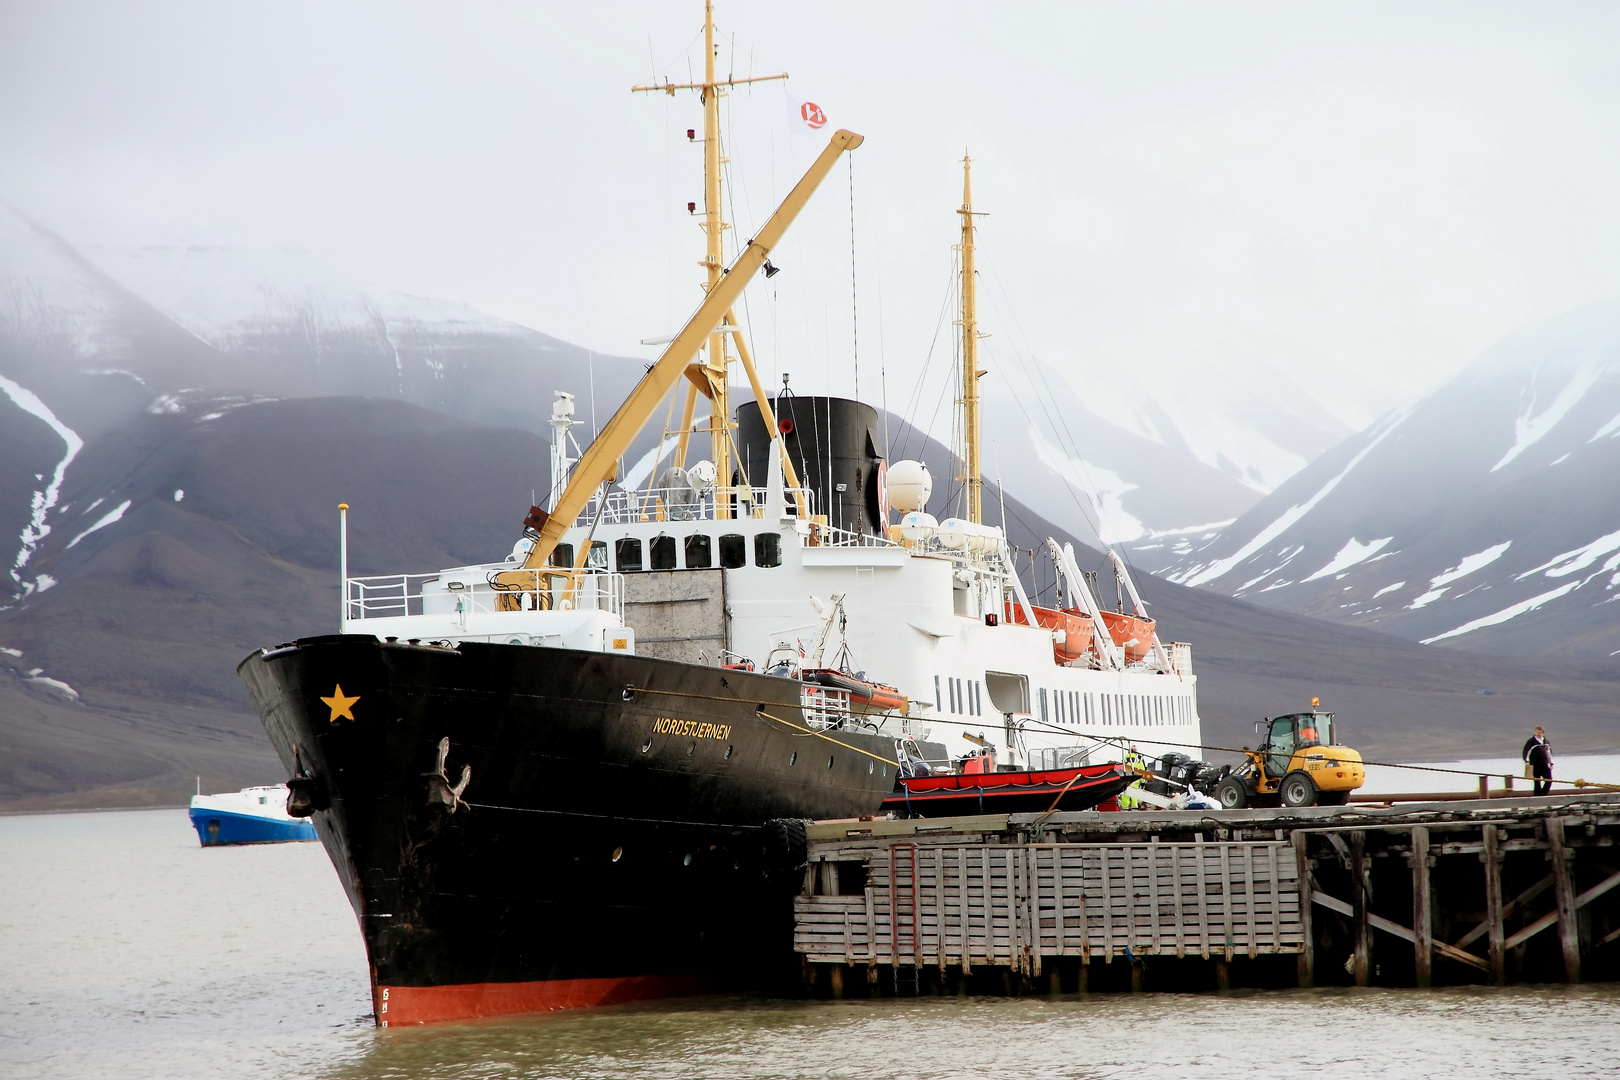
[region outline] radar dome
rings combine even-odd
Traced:
[[[903,514],[924,510],[932,490],[932,478],[927,466],[921,462],[913,460],[901,460],[890,465],[887,470],[887,491],[890,507],[899,513]]]

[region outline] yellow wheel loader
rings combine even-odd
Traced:
[[[1255,722],[1255,731],[1263,737],[1258,749],[1243,748],[1249,760],[1211,785],[1209,794],[1227,810],[1253,806],[1281,806],[1344,805],[1352,791],[1364,784],[1365,774],[1361,756],[1357,750],[1334,744],[1334,713],[1318,711],[1314,699],[1312,711],[1282,715]]]

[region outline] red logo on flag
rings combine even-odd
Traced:
[[[811,129],[819,129],[827,123],[827,118],[820,106],[812,102],[803,102],[800,108],[801,118]]]

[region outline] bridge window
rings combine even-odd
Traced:
[[[739,534],[727,534],[719,537],[719,551],[720,567],[727,569],[740,568],[746,566],[746,538]]]
[[[558,567],[573,567],[575,555],[575,547],[571,544],[558,544],[554,549],[550,558],[550,565]]]
[[[587,557],[587,567],[606,571],[608,565],[607,550],[607,545],[605,541],[593,541]]]
[[[688,569],[696,569],[709,568],[713,566],[712,549],[712,538],[706,534],[695,534],[685,538],[685,564]]]
[[[755,565],[761,567],[776,567],[781,565],[781,538],[779,534],[773,532],[759,533],[754,537]]]
[[[650,543],[650,569],[655,571],[664,570],[673,570],[677,568],[677,559],[675,538],[667,535],[662,535],[652,539]]]
[[[619,572],[640,572],[643,568],[643,551],[641,539],[636,538],[627,538],[616,541],[616,565]]]

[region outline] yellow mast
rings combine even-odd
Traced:
[[[980,414],[977,381],[987,372],[979,369],[977,344],[979,337],[977,322],[973,211],[971,203],[970,158],[964,155],[964,186],[963,203],[958,212],[962,219],[961,258],[961,331],[964,451],[961,460],[964,473],[956,478],[964,481],[967,500],[966,518],[973,523],[982,522],[982,473],[980,461]]]
[[[710,329],[706,341],[706,362],[691,364],[685,373],[690,382],[683,410],[683,419],[674,464],[684,466],[697,392],[711,400],[708,432],[719,489],[729,489],[732,474],[730,429],[736,426],[730,419],[728,334],[733,337],[769,431],[776,429],[773,410],[765,397],[733,315],[728,311],[725,320]],[[786,73],[719,80],[715,72],[716,47],[714,39],[713,0],[705,0],[704,48],[705,52],[704,76],[701,83],[674,84],[669,81],[633,87],[632,92],[664,91],[673,96],[678,89],[698,89],[704,108],[704,214],[701,225],[706,237],[706,255],[701,264],[706,270],[705,293],[713,292],[724,273],[724,232],[732,227],[722,216],[723,203],[721,166],[729,160],[721,155],[719,99],[730,86],[788,78]],[[730,517],[733,501],[717,491],[716,512],[719,517]],[[784,452],[783,461],[788,487],[800,486],[793,466]]]
[[[703,225],[707,243],[704,265],[707,275],[704,291],[710,294],[718,283],[724,266],[723,233],[729,226],[721,217],[721,203],[719,99],[720,89],[715,80],[715,50],[712,0],[705,0],[705,73],[701,98],[704,108],[705,218]],[[728,377],[725,335],[717,326],[708,336],[706,374],[710,391],[709,438],[719,487],[728,487],[731,483],[727,430],[729,419]],[[728,517],[732,499],[716,499],[717,516]]]

